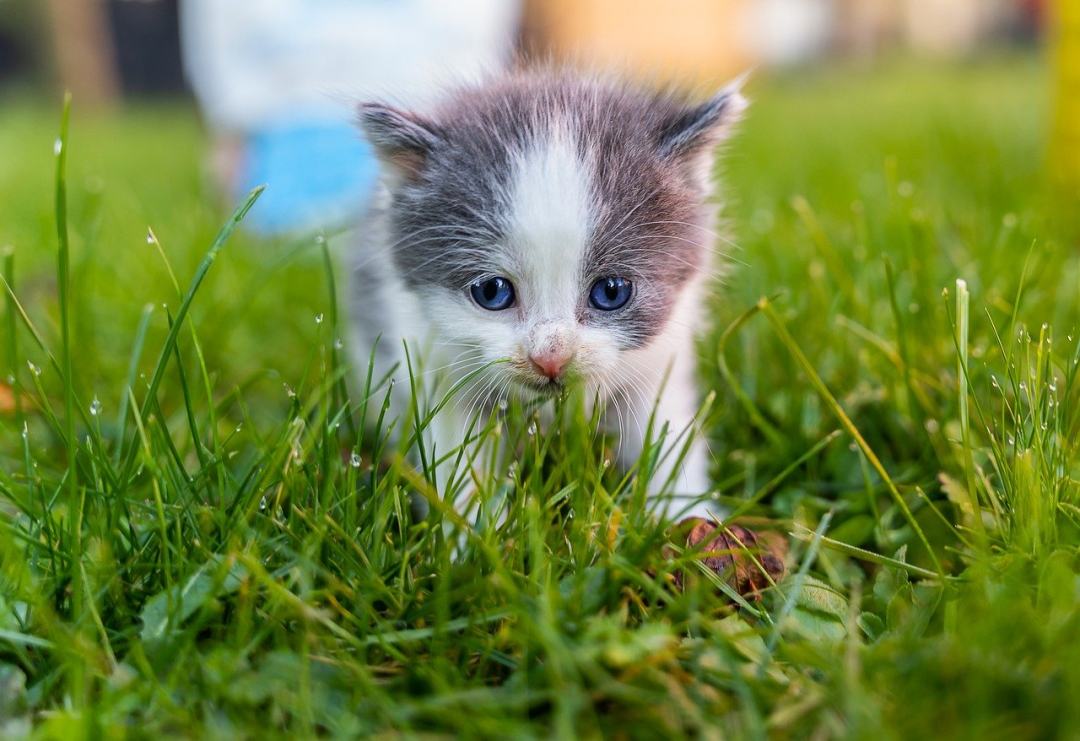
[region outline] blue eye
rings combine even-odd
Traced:
[[[589,296],[590,303],[594,308],[604,311],[612,311],[623,307],[630,299],[632,292],[632,283],[628,280],[616,277],[599,279],[591,288]]]
[[[473,299],[482,308],[492,311],[500,311],[508,308],[513,305],[515,297],[513,285],[507,279],[500,277],[495,277],[483,281],[479,281],[471,285],[470,290]]]

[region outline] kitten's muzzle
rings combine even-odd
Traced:
[[[538,374],[547,378],[551,381],[559,381],[564,374],[567,366],[574,354],[562,351],[550,351],[530,354],[529,359],[534,371]]]

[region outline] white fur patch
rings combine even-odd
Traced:
[[[572,320],[580,300],[582,264],[592,224],[590,174],[578,155],[573,135],[555,126],[549,137],[539,141],[515,163],[510,195],[509,246],[516,258],[517,280],[524,311],[533,321]]]

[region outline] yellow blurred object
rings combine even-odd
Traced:
[[[524,28],[526,44],[561,61],[568,60],[602,68],[629,71],[657,82],[688,81],[713,86],[745,71],[757,61],[749,43],[751,0],[548,0],[532,0],[526,3]]]
[[[1064,186],[1080,189],[1080,3],[1075,0],[1056,0],[1053,10],[1052,29],[1054,45],[1055,89],[1055,111],[1051,166]]]

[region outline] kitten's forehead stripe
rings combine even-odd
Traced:
[[[511,253],[515,279],[520,282],[524,310],[535,319],[575,318],[585,254],[590,238],[592,215],[591,176],[580,156],[575,132],[562,122],[554,122],[544,138],[537,138],[528,149],[513,161],[513,175],[509,192],[509,209],[505,245]]]
[[[680,289],[705,263],[703,191],[684,163],[665,155],[660,139],[686,108],[678,99],[561,73],[531,73],[459,91],[431,114],[443,137],[440,145],[433,148],[419,177],[396,191],[391,212],[395,234],[394,259],[405,283],[415,288],[437,285],[458,292],[482,274],[497,274],[518,262],[527,273],[519,293],[538,292],[543,310],[577,310],[580,320],[611,329],[624,348],[646,345],[664,326]],[[589,312],[584,302],[591,281],[608,275],[633,279],[637,296],[623,311],[607,313]],[[569,307],[567,296],[579,299]]]

